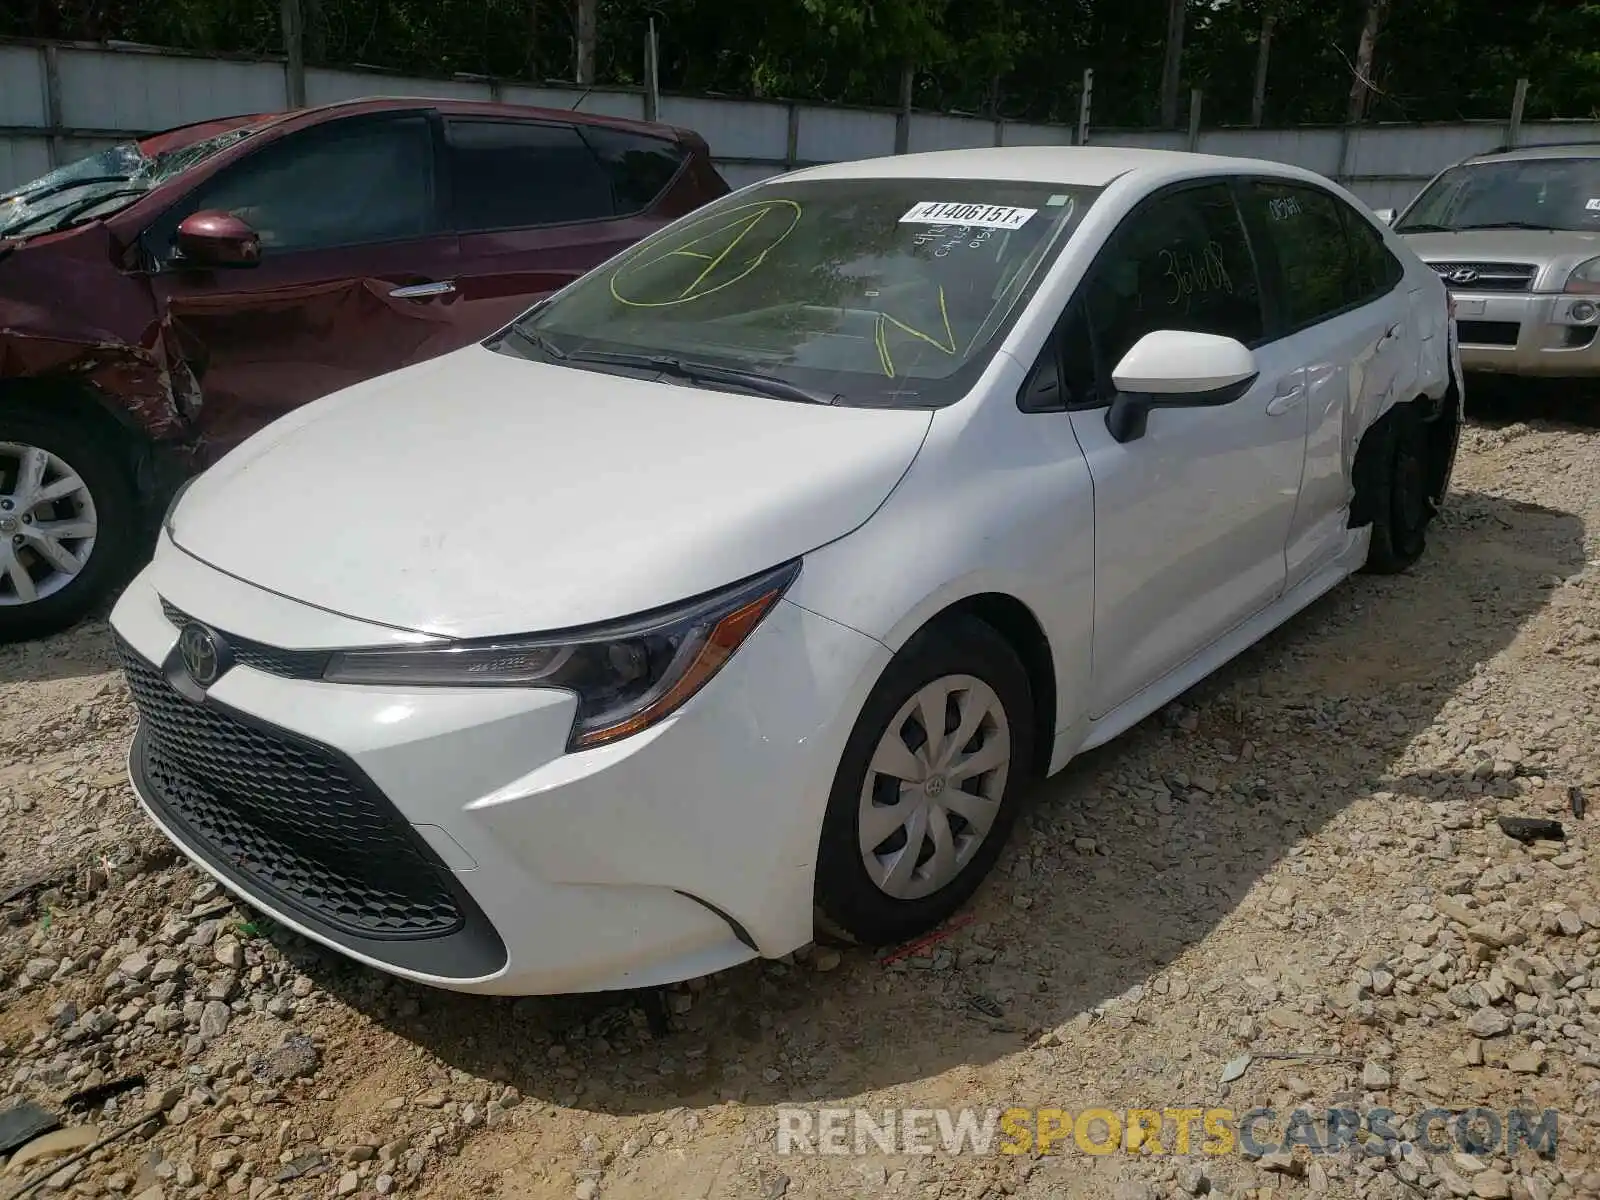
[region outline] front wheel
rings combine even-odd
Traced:
[[[1032,696],[1027,672],[1007,642],[985,622],[961,616],[924,629],[896,656],[870,695],[848,741],[831,792],[819,850],[815,896],[821,932],[876,946],[904,941],[937,925],[967,900],[992,867],[1015,820],[1020,795],[1033,774],[1035,735]]]
[[[126,470],[116,453],[93,431],[70,417],[27,409],[0,409],[0,644],[54,633],[80,619],[118,584],[135,551],[139,535],[137,500]]]

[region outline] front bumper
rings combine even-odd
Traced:
[[[778,956],[810,940],[815,852],[826,798],[855,713],[889,656],[881,644],[787,602],[780,603],[710,684],[669,720],[621,742],[574,754],[564,752],[575,704],[566,693],[529,689],[361,687],[282,677],[243,658],[202,695],[176,665],[174,609],[243,640],[304,650],[381,643],[395,632],[324,612],[249,586],[200,563],[162,539],[155,558],[122,595],[112,615],[143,720],[129,762],[133,785],[151,819],[196,863],[272,919],[369,966],[433,986],[481,993],[542,994],[651,986],[715,971],[758,955]],[[174,756],[157,753],[163,738],[180,741],[178,761],[201,792],[174,797]],[[291,822],[298,851],[277,835]]]
[[[1558,294],[1476,292],[1453,289],[1463,368],[1469,371],[1558,378],[1600,376],[1600,297]],[[1597,312],[1580,320],[1585,304]],[[1574,305],[1579,306],[1579,317],[1573,314]]]

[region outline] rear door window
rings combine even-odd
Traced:
[[[1343,202],[1329,193],[1311,187],[1277,182],[1254,181],[1245,188],[1246,202],[1252,209],[1257,229],[1264,231],[1279,267],[1286,333],[1294,332],[1358,306],[1374,296],[1373,272],[1385,270],[1353,247],[1342,212]]]
[[[452,226],[461,233],[536,227],[611,218],[617,212],[610,175],[595,152],[572,125],[492,120],[452,119],[446,122],[452,177]]]
[[[1365,219],[1347,204],[1340,202],[1339,208],[1344,221],[1352,252],[1356,259],[1360,284],[1366,299],[1373,300],[1385,295],[1399,285],[1404,276],[1404,267],[1386,245],[1381,234]]]
[[[683,165],[686,155],[684,147],[674,141],[597,126],[584,126],[579,129],[584,139],[596,153],[608,172],[618,215],[632,215],[650,207],[673,180]]]

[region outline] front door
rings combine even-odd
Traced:
[[[1281,596],[1285,581],[1285,543],[1295,508],[1305,451],[1306,411],[1299,398],[1305,381],[1298,362],[1266,338],[1265,309],[1254,260],[1232,192],[1226,182],[1215,181],[1168,190],[1144,202],[1124,221],[1090,269],[1074,303],[1084,305],[1076,354],[1091,356],[1096,384],[1093,406],[1074,410],[1071,421],[1094,481],[1095,579],[1092,715],[1099,718],[1127,701]],[[1145,435],[1123,444],[1110,437],[1105,420],[1113,368],[1140,337],[1159,328],[1229,335],[1253,348],[1261,375],[1246,394],[1226,406],[1153,411]]]
[[[159,268],[151,277],[159,312],[170,328],[169,336],[198,378],[203,403],[197,419],[203,461],[209,461],[284,412],[341,388],[463,345],[469,340],[454,283],[459,256],[455,236],[443,230],[436,198],[435,123],[426,112],[409,111],[348,118],[294,133],[269,144],[203,183],[145,232],[146,251]],[[211,270],[186,269],[173,255],[172,237],[181,218],[202,209],[228,211],[247,221],[261,236],[263,252],[259,266]]]

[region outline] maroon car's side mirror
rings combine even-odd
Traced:
[[[229,213],[218,211],[200,211],[187,216],[177,227],[175,242],[182,265],[201,268],[254,266],[259,263],[261,255],[260,236],[245,221]]]

